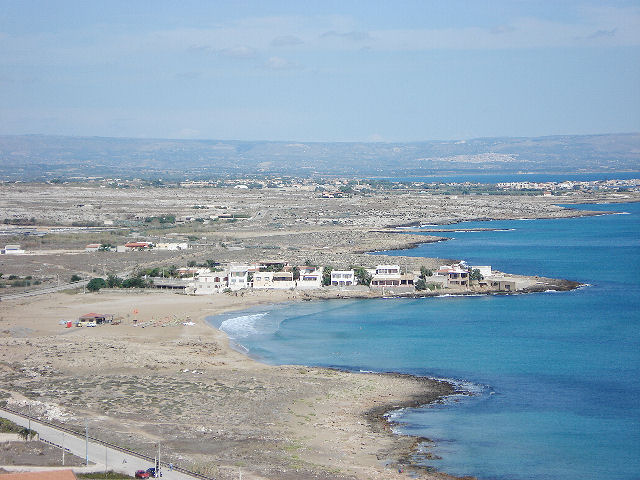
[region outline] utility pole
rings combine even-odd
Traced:
[[[108,448],[105,444],[105,475],[106,477],[108,467],[107,466],[107,460]]]
[[[64,432],[62,432],[62,466],[66,465],[65,464],[65,456],[64,439]]]
[[[29,402],[28,407],[28,428],[30,434],[31,432],[31,405]]]

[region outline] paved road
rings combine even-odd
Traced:
[[[0,300],[10,300],[33,296],[48,294],[70,289],[76,289],[85,287],[89,282],[89,280],[82,280],[72,283],[62,283],[58,285],[50,287],[46,287],[20,292],[22,293],[8,294],[0,296]],[[131,274],[131,270],[128,270],[115,275],[121,278],[126,278]]]
[[[53,293],[72,288],[81,288],[89,283],[85,280],[72,283],[65,283],[51,287],[46,287],[14,294],[9,294],[0,296],[0,300],[8,300]]]
[[[83,458],[88,454],[89,461],[106,467],[105,470],[111,470],[129,475],[133,475],[135,471],[141,469],[145,470],[153,466],[153,462],[106,446],[90,439],[88,443],[88,451],[85,437],[74,435],[51,426],[43,424],[31,419],[31,429],[37,431],[41,439],[65,448],[76,456]],[[195,480],[193,476],[163,467],[162,472],[163,480]],[[0,408],[0,416],[5,418],[19,425],[27,427],[29,423],[28,419]]]

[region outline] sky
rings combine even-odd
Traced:
[[[128,1],[0,0],[0,134],[46,134],[82,136],[300,141],[368,141],[401,142],[474,138],[640,132],[640,1],[536,0],[411,0],[171,1]]]

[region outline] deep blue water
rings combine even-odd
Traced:
[[[264,307],[210,319],[257,358],[265,362],[333,366],[357,370],[395,371],[463,380],[476,395],[457,398],[445,404],[406,410],[393,415],[404,424],[401,431],[435,439],[441,460],[430,460],[426,463],[449,473],[489,479],[639,479],[640,461],[640,204],[585,206],[591,210],[623,211],[629,214],[553,220],[470,222],[460,226],[498,227],[511,230],[454,234],[455,240],[420,247],[396,254],[465,259],[473,264],[487,264],[504,271],[574,279],[591,285],[572,292],[522,295],[312,302]]]

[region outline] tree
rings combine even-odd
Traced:
[[[295,266],[293,268],[293,280],[299,280],[300,278],[300,271],[299,267]]]
[[[94,278],[89,281],[87,285],[87,289],[91,292],[95,292],[98,291],[102,288],[108,287],[107,286],[107,284],[103,278]]]
[[[425,281],[423,278],[419,278],[415,283],[415,289],[419,291],[422,291],[427,289],[427,286]]]
[[[363,285],[369,286],[372,280],[372,276],[367,271],[364,267],[353,267],[354,273],[354,275],[358,282],[358,284]]]
[[[195,267],[197,264],[198,263],[194,260],[190,261],[189,261],[187,265],[189,267]]]
[[[25,427],[18,432],[18,435],[25,441],[33,439],[37,434],[37,432],[31,429]]]
[[[107,278],[107,286],[110,288],[118,288],[122,287],[122,284],[123,280],[115,275],[113,274],[109,274]]]
[[[330,266],[325,266],[323,270],[322,280],[322,284],[323,286],[327,286],[331,285],[331,273],[334,267]]]
[[[424,266],[421,266],[420,271],[420,278],[424,280],[428,277],[432,276],[433,274],[432,270],[428,269]]]
[[[481,273],[479,269],[471,269],[469,273],[469,279],[473,281],[480,281],[484,279],[484,277]]]
[[[70,279],[70,282],[73,283],[80,281],[82,279],[79,275],[75,274],[73,274]]]
[[[125,288],[143,288],[147,286],[147,283],[143,278],[139,277],[134,277],[126,279],[122,282],[122,287]]]

